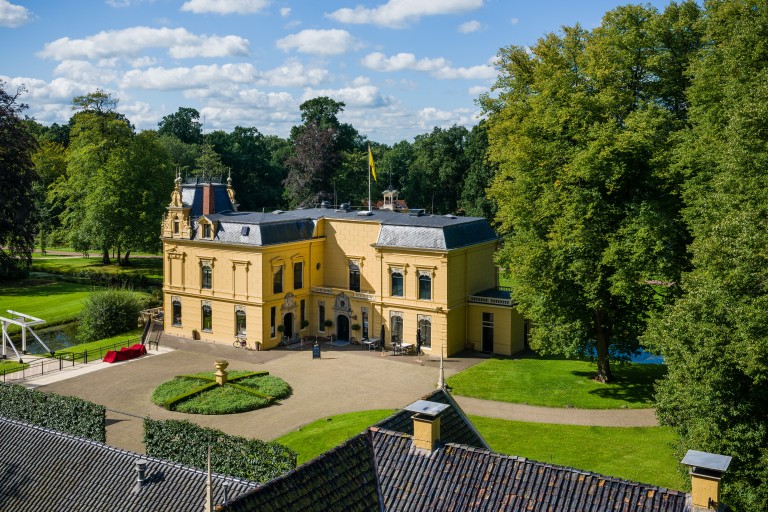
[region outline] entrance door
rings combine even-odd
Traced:
[[[337,326],[337,339],[342,340],[349,340],[349,320],[347,316],[343,315],[338,315],[336,324]]]
[[[284,316],[283,323],[284,329],[283,334],[286,338],[290,340],[293,336],[293,313],[288,313]]]
[[[484,312],[482,315],[482,352],[493,352],[494,325],[493,322],[493,314]]]

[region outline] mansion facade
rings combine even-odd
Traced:
[[[449,356],[467,348],[508,355],[524,349],[524,321],[514,308],[508,291],[499,290],[493,257],[499,241],[485,218],[425,215],[420,211],[405,213],[388,210],[358,211],[345,207],[266,212],[238,212],[231,183],[202,183],[177,180],[162,228],[164,267],[164,304],[166,333],[220,343],[230,343],[239,338],[268,349],[287,341],[309,336],[328,337],[353,341],[383,337],[388,346],[393,341],[416,343],[418,330],[424,352]]]

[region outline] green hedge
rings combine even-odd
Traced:
[[[266,482],[296,468],[297,456],[293,451],[279,444],[229,435],[217,430],[198,426],[187,421],[169,420],[154,420],[146,418],[144,422],[144,441],[147,455],[161,458],[204,470],[207,466],[207,449],[211,445],[211,465],[214,472],[258,482]]]
[[[86,300],[80,316],[80,321],[77,334],[85,341],[93,341],[111,337],[136,328],[140,311],[147,305],[147,299],[139,293],[126,289],[104,289],[92,293]]]
[[[44,393],[12,384],[0,384],[0,416],[25,422],[101,442],[106,442],[105,417],[105,407],[77,398]]]

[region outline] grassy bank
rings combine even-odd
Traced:
[[[86,277],[90,274],[104,274],[112,276],[128,275],[137,276],[144,276],[147,280],[155,282],[162,282],[162,257],[130,258],[128,266],[121,266],[114,263],[107,265],[102,264],[100,257],[91,257],[87,258],[71,256],[49,255],[44,256],[36,253],[33,257],[32,270],[38,272],[46,272],[56,274]]]
[[[4,314],[9,309],[40,318],[46,321],[46,326],[58,325],[75,321],[83,307],[84,302],[90,293],[94,290],[94,286],[57,281],[28,279],[19,281],[0,282],[0,314]],[[13,327],[10,332],[18,332],[18,328]]]
[[[673,489],[685,489],[687,482],[678,471],[678,461],[672,448],[677,438],[671,429],[664,427],[622,428],[616,427],[597,427],[519,422],[474,416],[470,419],[493,450],[501,453],[526,457],[534,460],[562,465]]]
[[[273,440],[290,448],[297,453],[299,465],[338,445],[374,424],[392,414],[394,410],[372,410],[345,414],[324,418],[308,424],[295,431]]]
[[[55,355],[72,354],[80,354],[88,350],[88,360],[91,361],[97,358],[102,358],[107,350],[118,350],[122,346],[130,346],[136,343],[140,343],[142,329],[137,329],[108,338],[91,342],[79,344],[63,349],[57,350]],[[78,356],[77,360],[81,360],[82,356]]]
[[[592,362],[527,356],[519,359],[490,359],[474,366],[448,379],[454,394],[490,400],[550,407],[571,407],[593,409],[632,408],[651,408],[653,401],[654,383],[666,373],[665,365],[647,365],[637,364],[613,365],[612,370],[616,378],[616,383],[603,384],[593,380],[597,366]]]

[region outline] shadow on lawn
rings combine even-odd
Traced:
[[[655,382],[666,375],[667,371],[666,365],[642,364],[632,363],[628,364],[615,364],[611,367],[615,379],[613,383],[603,385],[599,388],[588,392],[602,398],[626,401],[632,403],[644,403],[649,404],[653,403],[653,397],[655,390]],[[571,372],[576,376],[588,379],[594,379],[596,372]]]

